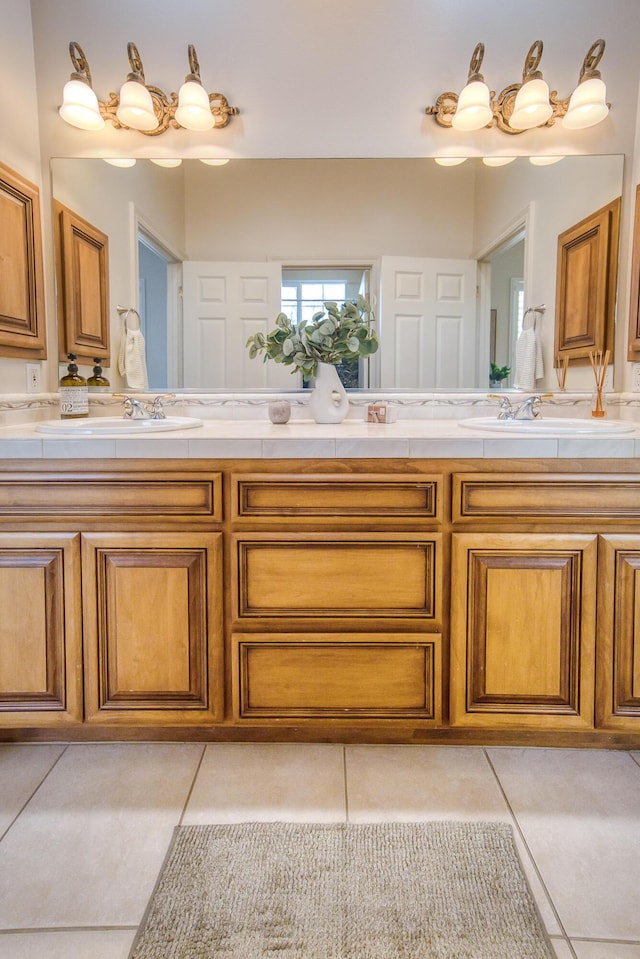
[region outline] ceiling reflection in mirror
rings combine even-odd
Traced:
[[[170,169],[142,159],[131,168],[116,168],[98,159],[52,159],[52,196],[109,237],[111,366],[108,373],[113,388],[127,387],[116,363],[124,330],[117,306],[135,307],[141,314],[150,389],[298,389],[302,380],[280,365],[249,359],[245,344],[249,336],[272,329],[282,307],[283,270],[295,270],[302,287],[321,300],[326,280],[332,299],[353,295],[353,276],[373,304],[381,348],[360,370],[360,387],[407,389],[488,389],[492,366],[511,371],[494,386],[511,387],[516,343],[524,309],[539,303],[547,304],[540,331],[545,371],[536,388],[556,389],[553,357],[557,235],[622,194],[623,156],[572,156],[550,166],[535,166],[524,157],[498,169],[473,158],[455,168],[438,166],[432,159],[244,159],[213,167],[192,159]],[[285,299],[293,297],[291,281],[285,281]]]

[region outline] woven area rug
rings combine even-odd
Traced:
[[[509,824],[432,822],[404,824],[303,824],[275,823],[179,827],[129,959],[387,959],[550,959],[554,955],[544,933],[518,858]]]

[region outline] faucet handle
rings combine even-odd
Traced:
[[[156,395],[150,405],[152,418],[157,419],[165,419],[166,415],[164,411],[163,400],[173,398],[175,397],[176,393],[164,393]]]

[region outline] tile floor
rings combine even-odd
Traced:
[[[640,959],[640,752],[425,746],[194,744],[49,744],[45,745],[0,745],[0,959],[126,959],[176,824],[266,820],[315,821],[409,821],[435,819],[511,821],[534,894],[559,959]]]

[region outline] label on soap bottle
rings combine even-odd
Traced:
[[[60,412],[62,417],[75,417],[88,415],[89,408],[88,403],[88,392],[86,386],[76,386],[68,387],[62,386],[59,389],[60,403]]]

